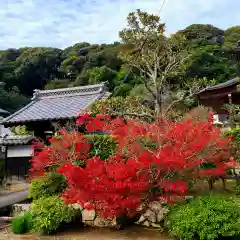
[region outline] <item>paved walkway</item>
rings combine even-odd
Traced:
[[[20,191],[9,193],[5,195],[0,196],[0,208],[6,207],[17,203],[22,201],[26,199],[28,195],[29,191],[28,187],[27,189],[26,187],[25,189]]]

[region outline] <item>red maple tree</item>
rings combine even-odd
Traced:
[[[94,209],[105,217],[128,216],[134,215],[140,208],[144,209],[151,201],[171,201],[187,194],[189,184],[194,179],[204,179],[214,176],[222,176],[226,174],[226,170],[235,164],[230,156],[229,145],[230,139],[223,137],[219,129],[214,127],[212,123],[212,114],[207,122],[193,122],[189,121],[177,122],[158,122],[150,124],[133,120],[127,121],[121,118],[112,119],[103,115],[92,116],[85,113],[76,122],[85,127],[86,132],[90,133],[100,131],[114,136],[118,143],[115,154],[104,161],[98,157],[90,158],[88,153],[91,147],[86,141],[84,135],[78,132],[71,132],[61,131],[60,137],[51,139],[51,145],[45,148],[32,159],[32,171],[42,172],[52,166],[57,166],[59,172],[67,178],[69,187],[62,196],[68,203],[80,203],[84,208]],[[86,166],[82,168],[76,164],[77,159],[86,161]]]

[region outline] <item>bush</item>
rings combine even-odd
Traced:
[[[50,196],[52,197],[38,199],[33,202],[31,212],[32,210],[32,215],[34,220],[33,223],[33,230],[36,232],[42,231],[47,234],[51,233],[55,231],[59,228],[62,223],[67,223],[71,222],[74,218],[74,213],[75,213],[73,209],[64,204],[64,200],[62,199],[58,196]]]
[[[54,172],[51,172],[47,173],[43,176],[37,178],[32,181],[30,186],[30,190],[29,197],[35,199],[44,198],[63,193],[67,186],[67,184],[66,180],[64,176]]]
[[[240,146],[240,128],[233,128],[233,129],[225,131],[224,134],[227,136],[231,136],[237,145]]]
[[[17,216],[13,218],[12,223],[12,232],[16,234],[23,234],[28,232],[31,231],[33,224],[32,214],[29,212],[25,212],[24,215]]]
[[[169,214],[167,219],[165,223],[171,235],[179,238],[183,240],[191,240],[196,237],[202,240],[212,240],[222,236],[237,236],[240,232],[240,210],[236,202],[230,199],[227,199],[221,196],[216,196],[212,195],[210,196],[206,196],[195,199],[187,203],[173,207]]]
[[[224,131],[224,136],[227,136],[232,138],[231,145],[231,154],[235,160],[239,162],[240,160],[239,155],[240,157],[240,128],[232,128],[234,129]]]
[[[92,144],[92,146],[90,154],[93,156],[98,156],[103,160],[105,160],[115,152],[116,146],[116,141],[114,141],[113,137],[108,135],[93,134],[91,135],[86,135],[88,142]]]

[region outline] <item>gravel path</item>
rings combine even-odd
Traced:
[[[127,230],[121,231],[112,230],[108,229],[92,229],[86,228],[88,229],[83,229],[78,231],[72,232],[73,231],[69,232],[60,233],[56,235],[52,236],[48,236],[44,237],[30,235],[26,236],[20,236],[14,235],[6,231],[4,232],[0,232],[0,240],[36,240],[172,240],[172,239],[158,232],[154,229],[152,230],[141,228],[132,228]]]

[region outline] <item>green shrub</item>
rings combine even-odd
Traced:
[[[224,136],[228,136],[232,138],[233,141],[231,141],[231,145],[229,146],[231,146],[230,150],[231,148],[231,154],[235,160],[239,162],[240,160],[239,155],[240,157],[240,128],[234,128],[230,130],[225,130],[223,133]]]
[[[240,128],[232,128],[234,129],[224,131],[224,135],[227,136],[231,136],[237,145],[240,146]]]
[[[24,215],[17,216],[13,218],[12,223],[12,232],[16,234],[23,234],[28,232],[32,230],[33,223],[32,214],[29,212],[25,212]]]
[[[35,199],[44,198],[55,195],[59,195],[59,194],[63,193],[67,186],[67,183],[65,178],[64,177],[64,176],[54,172],[49,172],[42,176],[33,180],[30,185],[30,190],[29,197]]]
[[[37,232],[41,231],[48,234],[56,231],[62,223],[67,223],[71,222],[74,218],[75,211],[71,208],[70,208],[66,205],[65,204],[63,199],[58,196],[50,196],[52,197],[45,198],[41,198],[37,200],[33,201],[31,210],[33,218],[33,229],[36,233]]]
[[[105,160],[115,152],[116,146],[116,141],[112,138],[114,137],[104,134],[93,134],[91,135],[86,135],[88,142],[92,144],[91,155],[94,156],[98,156],[103,160]]]
[[[210,195],[194,199],[188,203],[178,205],[172,208],[165,222],[167,228],[169,229],[169,233],[173,236],[175,236],[183,240],[191,240],[195,238],[203,240],[211,240],[216,239],[223,236],[237,236],[240,232],[240,210],[238,204],[233,200],[225,198],[221,196]]]
[[[234,192],[238,197],[240,194],[240,184],[238,179],[236,182],[236,184],[233,190],[234,190]]]

